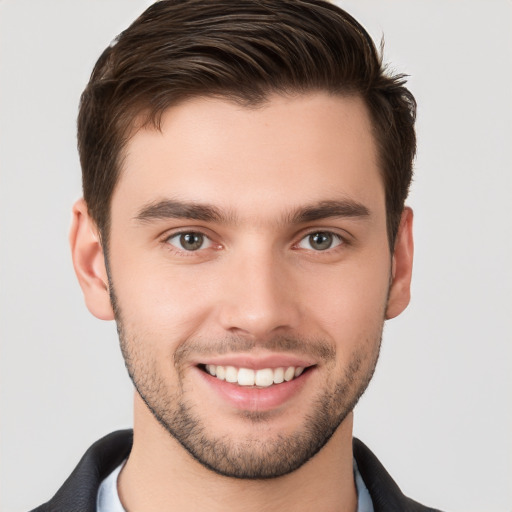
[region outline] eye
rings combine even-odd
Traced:
[[[300,241],[298,245],[299,248],[317,251],[324,251],[330,249],[344,243],[340,236],[330,232],[324,231],[318,231],[309,234]]]
[[[189,251],[189,252],[196,251],[210,247],[212,244],[211,240],[200,232],[182,232],[174,235],[170,237],[166,240],[169,244],[175,247],[180,250]]]

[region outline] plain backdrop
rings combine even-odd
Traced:
[[[452,1],[448,0],[355,0],[338,2],[361,21],[378,41],[385,33],[385,55],[392,68],[412,75],[409,84],[419,103],[417,130],[419,142],[415,179],[409,203],[415,210],[416,253],[412,303],[403,315],[387,324],[380,363],[373,382],[356,409],[355,433],[372,448],[405,493],[426,504],[457,512],[512,511],[512,241],[511,173],[512,117],[512,3],[507,0]],[[86,309],[72,269],[67,242],[71,205],[80,195],[80,171],[74,138],[78,99],[96,59],[105,46],[151,2],[147,0],[0,0],[0,229],[1,511],[24,512],[53,496],[92,441],[113,430],[131,425],[132,389],[119,352],[114,324],[94,319]]]

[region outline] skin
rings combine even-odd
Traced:
[[[136,387],[134,414],[134,446],[118,482],[121,500],[128,511],[176,510],[275,510],[276,506],[296,510],[355,510],[357,501],[352,472],[352,409],[369,382],[377,360],[384,319],[396,317],[408,305],[412,262],[412,212],[405,208],[394,251],[388,247],[384,191],[368,114],[361,99],[317,93],[299,96],[273,96],[261,107],[252,110],[220,99],[196,98],[170,108],[164,115],[161,130],[140,129],[128,143],[121,176],[112,197],[108,276],[100,239],[82,199],[75,204],[71,241],[74,265],[90,312],[101,319],[117,318],[123,352]],[[223,396],[198,364],[224,364],[227,358],[262,368],[291,357],[311,366],[291,395],[270,408],[256,388],[242,406]],[[196,251],[184,250],[177,232],[202,233],[204,243]],[[271,480],[231,478],[239,467],[255,472],[254,459]],[[332,234],[332,246],[320,251],[309,236],[315,233]],[[190,206],[207,205],[216,215],[190,219]],[[305,444],[316,446],[289,466],[284,463]],[[187,415],[199,436],[183,439],[192,424],[179,427],[180,419]],[[321,431],[310,435],[312,418],[323,420]],[[180,202],[180,215],[176,216],[176,201]],[[114,312],[110,296],[118,303]],[[218,451],[207,450],[215,442]]]

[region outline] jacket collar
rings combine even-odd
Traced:
[[[50,501],[31,512],[68,512],[72,511],[91,512],[96,512],[96,499],[98,490],[101,483],[129,454],[133,443],[133,430],[121,430],[107,435],[92,445],[83,456],[75,469],[55,495]],[[353,438],[353,451],[359,470],[372,499],[375,512],[437,512],[433,509],[425,507],[404,496],[397,485],[373,453],[359,439]]]

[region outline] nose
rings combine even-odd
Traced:
[[[218,304],[219,319],[222,328],[230,333],[262,339],[270,335],[283,334],[290,330],[297,328],[300,318],[299,302],[293,277],[293,271],[281,256],[274,254],[269,250],[251,248],[228,260],[220,300]]]

